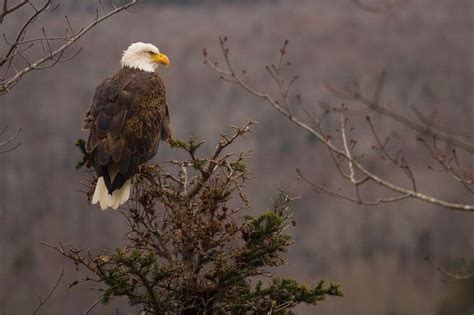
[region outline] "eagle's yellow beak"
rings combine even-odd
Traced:
[[[169,64],[169,58],[164,54],[160,53],[158,54],[153,54],[152,57],[153,61],[157,63],[162,64],[166,66],[170,65]]]

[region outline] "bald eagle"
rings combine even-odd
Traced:
[[[156,154],[160,140],[171,140],[170,119],[165,94],[165,87],[163,81],[155,71],[159,64],[168,66],[169,62],[168,57],[160,52],[157,47],[151,44],[138,42],[131,45],[124,52],[121,61],[121,69],[115,74],[104,79],[97,87],[90,107],[86,113],[84,129],[90,131],[86,146],[86,151],[91,154],[96,174],[98,178],[92,198],[92,204],[99,203],[102,211],[109,207],[116,209],[130,198],[131,180],[137,170],[139,165],[149,160]]]

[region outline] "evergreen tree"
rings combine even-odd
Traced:
[[[78,266],[86,269],[89,273],[83,280],[73,283],[88,282],[99,283],[103,303],[107,303],[115,296],[126,296],[130,304],[147,313],[162,314],[291,314],[290,309],[300,303],[317,304],[328,296],[342,296],[338,285],[322,280],[312,286],[306,286],[291,279],[283,279],[273,275],[270,268],[284,264],[282,256],[293,242],[286,230],[294,224],[290,210],[294,196],[283,191],[278,194],[271,209],[259,212],[252,210],[244,192],[244,185],[249,175],[245,163],[248,153],[228,154],[225,149],[250,131],[250,123],[241,128],[234,128],[234,133],[228,136],[224,135],[209,157],[202,157],[200,148],[203,142],[193,138],[188,141],[174,140],[173,146],[185,152],[188,158],[181,161],[173,160],[161,165],[149,165],[141,167],[128,208],[121,211],[127,224],[126,244],[112,251],[101,250],[99,254],[86,253],[69,245],[60,244],[55,247],[61,254],[69,258]],[[85,155],[82,165],[90,165]],[[85,144],[78,142],[79,148]]]

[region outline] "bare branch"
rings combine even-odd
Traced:
[[[12,143],[19,137],[19,136],[22,130],[20,128],[15,135],[8,137],[4,139],[2,137],[5,132],[6,132],[7,128],[7,126],[6,126],[1,130],[0,131],[0,154],[2,153],[6,153],[14,150],[20,146],[22,144],[19,142],[15,144]],[[9,148],[6,147],[10,145],[10,144],[14,144]]]
[[[19,2],[11,7],[8,7],[8,0],[4,0],[3,5],[2,12],[0,15],[0,26],[3,22],[5,17],[9,14],[19,9],[26,4],[28,4],[30,0],[23,0]]]
[[[398,194],[397,196],[386,199],[378,198],[374,203],[387,202],[393,202],[409,198],[413,198],[431,204],[437,205],[448,209],[462,211],[474,211],[474,204],[465,204],[447,201],[418,191],[410,168],[404,159],[397,157],[391,158],[396,165],[401,168],[410,179],[412,188],[406,188],[383,178],[367,168],[364,164],[351,154],[351,146],[346,139],[345,118],[341,120],[342,126],[341,138],[343,145],[340,149],[319,127],[319,121],[308,115],[316,125],[315,128],[292,114],[289,105],[282,106],[280,102],[268,93],[260,91],[248,85],[239,72],[234,70],[229,55],[229,50],[226,45],[227,38],[220,38],[220,44],[225,66],[224,68],[219,67],[218,63],[210,60],[206,50],[204,50],[204,63],[216,71],[225,78],[230,78],[237,85],[250,94],[263,100],[291,122],[306,132],[316,137],[330,152],[342,176],[347,179],[355,186],[357,197],[355,202],[362,203],[360,196],[360,185],[371,182]],[[370,109],[395,120],[422,134],[429,134],[436,135],[436,138],[455,145],[469,152],[474,152],[474,147],[454,139],[440,131],[429,130],[424,126],[407,119],[381,106],[379,102],[385,80],[385,74],[382,73],[374,93],[374,97],[372,101],[360,94],[357,85],[351,90],[328,87],[332,92],[363,103]],[[279,88],[279,97],[285,100],[288,92],[285,88],[285,81],[278,70],[278,66],[271,66],[266,67],[272,79]],[[347,162],[349,167],[349,175],[345,174],[340,167],[343,160]],[[355,170],[365,177],[358,182],[355,178]],[[380,145],[381,150],[385,150],[385,145]],[[317,190],[322,191],[320,185]],[[280,58],[279,64],[283,64]],[[269,72],[268,69],[275,69]]]
[[[99,297],[84,313],[84,315],[88,315],[102,300],[102,297]]]
[[[66,29],[66,35],[62,37],[58,36],[49,36],[43,27],[42,32],[43,36],[29,39],[25,39],[26,32],[37,18],[44,13],[55,9],[49,7],[52,0],[48,0],[39,8],[34,7],[29,1],[25,1],[3,12],[6,16],[5,12],[10,13],[13,8],[18,9],[28,2],[32,7],[34,12],[21,28],[13,42],[9,43],[5,35],[4,37],[5,41],[10,47],[4,56],[0,58],[0,68],[4,74],[2,79],[0,79],[0,95],[6,93],[24,77],[29,71],[49,68],[61,61],[67,61],[75,57],[81,50],[80,49],[70,57],[63,58],[65,51],[95,26],[122,11],[127,10],[132,6],[136,4],[138,0],[133,0],[125,1],[119,6],[114,5],[114,9],[100,16],[98,12],[96,18],[86,26],[75,33],[68,18],[66,17],[67,26]],[[22,53],[24,50],[23,46],[27,46],[31,47],[33,43],[39,43],[43,48],[43,52],[42,56],[33,61],[29,61]],[[25,65],[23,68],[19,69],[10,74],[10,68],[16,56],[22,59]],[[53,47],[53,43],[59,42],[56,47]]]
[[[40,302],[39,304],[33,312],[32,315],[34,315],[38,313],[46,302],[47,302],[52,295],[54,293],[62,279],[64,274],[64,270],[62,270],[52,289],[49,292],[45,298],[43,299],[42,300],[40,296]]]
[[[444,268],[443,267],[432,262],[430,258],[426,257],[427,262],[431,264],[438,271],[447,278],[445,279],[448,280],[453,281],[462,280],[466,280],[471,278],[474,277],[474,271],[470,271],[470,269],[467,273],[461,274],[463,273],[453,273],[448,271]],[[465,269],[469,269],[466,265],[466,261],[463,261]]]
[[[467,138],[474,139],[474,133],[466,131],[458,130],[454,128],[446,126],[442,126],[441,124],[437,123],[427,117],[417,109],[415,108],[417,107],[412,106],[411,108],[413,112],[414,112],[416,116],[424,125],[429,126],[452,136],[457,136]]]
[[[336,87],[331,84],[325,84],[325,86],[329,92],[336,96],[355,101],[366,106],[369,109],[379,114],[389,118],[408,127],[416,132],[421,136],[423,135],[434,136],[438,139],[446,143],[449,143],[470,153],[474,153],[474,145],[458,139],[454,137],[457,133],[452,134],[442,130],[437,129],[435,125],[416,122],[385,107],[380,104],[380,95],[384,85],[386,76],[385,72],[382,72],[374,92],[374,98],[372,99],[364,96],[357,91]],[[423,117],[418,111],[418,117]],[[423,122],[427,122],[427,120],[422,120]]]

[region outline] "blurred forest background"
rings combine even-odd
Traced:
[[[121,241],[124,228],[121,215],[113,211],[103,212],[87,203],[81,184],[88,176],[73,168],[81,156],[74,144],[77,138],[87,136],[81,130],[83,117],[99,81],[118,69],[122,51],[133,41],[153,42],[171,58],[171,67],[159,70],[166,84],[174,137],[181,138],[197,135],[212,144],[229,125],[242,125],[251,117],[261,123],[241,146],[242,150],[253,149],[250,168],[254,176],[248,186],[251,202],[258,208],[269,207],[278,187],[291,187],[296,179],[295,168],[300,168],[312,178],[328,184],[338,180],[330,158],[325,149],[258,100],[219,79],[217,75],[203,64],[202,49],[218,50],[218,35],[229,35],[233,61],[245,67],[255,84],[266,84],[265,65],[274,61],[284,40],[289,38],[288,56],[300,78],[297,88],[307,102],[317,107],[321,102],[339,103],[322,88],[325,82],[346,82],[357,78],[368,90],[372,89],[381,70],[386,69],[389,75],[384,98],[396,111],[407,114],[411,105],[428,114],[435,112],[442,123],[473,132],[474,8],[471,0],[397,0],[388,14],[375,14],[362,9],[349,0],[227,1],[144,1],[138,13],[123,13],[101,24],[78,42],[84,49],[77,58],[44,71],[30,73],[10,93],[0,98],[0,125],[8,125],[11,131],[22,127],[21,146],[13,152],[0,155],[0,314],[28,314],[37,306],[39,296],[46,295],[63,268],[66,272],[58,290],[45,307],[44,314],[82,314],[96,299],[96,294],[84,287],[67,290],[68,284],[78,276],[70,263],[39,242],[69,242],[88,248],[112,248]],[[295,243],[289,255],[290,263],[279,271],[309,284],[323,277],[340,283],[346,296],[321,303],[321,307],[296,309],[302,314],[362,315],[399,314],[471,314],[474,310],[474,281],[447,282],[425,258],[455,269],[462,258],[474,258],[474,214],[455,212],[414,201],[368,208],[314,193],[308,185],[299,182],[297,190],[303,197],[294,210],[296,216]],[[447,189],[432,179],[423,156],[417,155],[419,143],[399,125],[383,117],[377,117],[382,132],[409,149],[407,154],[418,176],[420,187],[452,200],[465,200],[462,189]],[[95,18],[96,1],[69,1],[37,23],[51,30],[63,30],[65,14],[74,26]],[[95,314],[128,313],[125,301],[95,308]],[[167,144],[162,144],[155,161],[168,160],[174,154]],[[15,28],[23,21],[19,13],[7,27]]]

